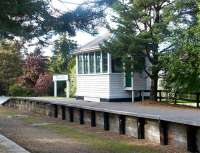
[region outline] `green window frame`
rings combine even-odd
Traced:
[[[95,62],[96,65],[96,73],[100,73],[101,71],[101,52],[97,52],[96,51],[95,56],[96,64]]]
[[[84,68],[84,74],[88,74],[88,54],[83,54],[83,58]]]
[[[89,73],[93,74],[94,72],[95,65],[94,60],[94,52],[90,53],[89,54],[89,66],[90,70],[89,68]]]
[[[102,71],[103,73],[107,73],[108,71],[108,54],[106,52],[102,52]]]
[[[83,74],[83,59],[82,56],[84,55],[78,55],[78,74]]]

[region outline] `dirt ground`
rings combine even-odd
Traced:
[[[115,133],[110,132],[106,132],[97,128],[92,128],[86,125],[78,125],[74,123],[67,123],[66,121],[62,121],[50,118],[44,117],[34,114],[17,112],[17,111],[0,107],[0,133],[4,135],[23,147],[32,153],[148,153],[185,153],[186,151],[182,148],[175,148],[171,146],[162,146],[154,144],[149,143],[144,140],[139,140],[125,136],[121,136]],[[70,129],[73,132],[73,129],[76,129],[77,133],[73,133],[68,133],[62,129],[58,129],[59,125],[63,125]],[[47,128],[52,126],[50,125],[56,125],[57,129]],[[8,153],[1,151],[1,146],[0,145],[0,153]],[[55,132],[59,130],[63,132]],[[109,146],[105,143],[109,142]],[[124,148],[124,152],[119,150],[123,150]]]

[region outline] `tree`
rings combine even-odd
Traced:
[[[36,83],[39,78],[40,74],[42,74],[46,72],[47,70],[47,58],[43,56],[42,55],[39,48],[38,48],[33,52],[35,53],[32,53],[28,54],[26,60],[25,59],[24,72],[24,77],[23,75],[24,80],[22,81],[24,81],[24,85],[30,88],[34,88],[34,87]]]
[[[165,74],[163,83],[166,88],[173,91],[174,92],[190,92],[188,93],[195,92],[200,92],[200,33],[199,28],[200,25],[195,25],[195,26],[178,35],[174,41],[176,42],[176,47],[175,47],[173,52],[168,54],[163,57],[163,65],[165,65],[163,71],[166,72]]]
[[[38,96],[39,95],[47,95],[48,93],[49,88],[52,83],[52,75],[51,75],[47,73],[42,73],[44,74],[40,74],[38,80],[36,82],[34,89]]]
[[[117,2],[113,9],[117,15],[113,17],[113,21],[117,24],[117,29],[110,28],[110,32],[114,35],[100,47],[104,50],[111,52],[114,56],[121,57],[126,66],[127,70],[134,72],[140,70],[144,70],[147,75],[151,78],[151,95],[152,99],[157,100],[157,83],[159,78],[158,74],[162,68],[161,61],[161,57],[169,50],[174,47],[174,44],[169,43],[168,41],[173,35],[175,31],[183,31],[192,25],[196,22],[196,14],[198,10],[197,0],[143,0],[125,1],[127,2],[121,1]],[[149,62],[151,64],[145,64],[145,60]]]
[[[76,88],[75,71],[75,58],[72,53],[73,50],[77,48],[76,42],[70,40],[66,33],[65,33],[57,40],[54,42],[53,55],[50,60],[50,71],[55,74],[68,74],[68,75],[70,79],[70,95],[73,96],[74,96]],[[59,87],[59,85],[58,84],[58,89],[59,93],[62,93],[63,89],[63,88],[60,87],[64,87],[66,86],[65,82],[61,82]]]
[[[62,35],[59,39],[54,42],[53,55],[51,58],[50,70],[54,73],[65,73],[69,72],[71,60],[73,59],[72,52],[77,47],[76,42],[73,41],[68,38],[66,33]]]
[[[70,35],[75,35],[76,28],[90,33],[96,33],[95,25],[96,26],[98,22],[95,20],[103,17],[103,6],[108,5],[113,1],[101,0],[95,0],[89,4],[89,2],[78,6],[75,10],[62,13],[55,9],[51,5],[51,0],[2,0],[0,3],[0,38],[6,38],[13,39],[17,37],[23,38],[25,40],[30,40],[34,38],[38,38],[40,43],[44,44],[45,42],[52,34],[66,32]]]
[[[4,94],[7,95],[8,93],[9,86],[15,82],[16,78],[17,77],[22,74],[22,56],[19,50],[20,50],[20,45],[16,42],[5,41],[1,41],[0,44],[0,95]]]

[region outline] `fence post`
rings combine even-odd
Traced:
[[[142,90],[139,90],[140,96],[139,100],[140,99],[141,102],[142,100]]]
[[[174,95],[175,100],[174,104],[177,104],[177,93],[175,91],[175,97]]]
[[[197,98],[197,108],[199,108],[200,98],[200,93],[198,93],[196,94]]]
[[[161,93],[162,91],[160,89],[159,94],[159,100],[161,103],[162,99],[162,94]]]

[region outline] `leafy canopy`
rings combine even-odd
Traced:
[[[12,39],[16,37],[24,38],[25,40],[29,40],[34,38],[38,38],[41,42],[45,43],[44,36],[47,40],[52,34],[66,32],[70,35],[75,35],[76,28],[77,29],[83,30],[90,33],[96,33],[95,27],[98,23],[96,19],[103,18],[103,9],[105,5],[109,5],[113,1],[101,0],[94,0],[93,2],[78,6],[75,10],[64,12],[66,13],[61,13],[57,10],[51,7],[51,1],[47,0],[0,0],[0,39],[5,38]]]
[[[161,70],[162,66],[161,58],[163,54],[169,51],[175,46],[169,42],[175,31],[179,31],[181,32],[191,26],[196,22],[197,18],[198,7],[197,0],[130,0],[126,1],[118,1],[113,8],[116,14],[113,18],[113,20],[116,24],[118,28],[110,28],[110,32],[114,35],[100,47],[104,50],[111,52],[115,56],[121,57],[125,63],[130,63],[125,67],[130,71],[134,72],[143,69],[146,73],[146,75],[150,77],[152,81],[151,86],[154,96],[156,96],[157,84],[159,71]],[[145,64],[145,60],[149,63],[150,64]]]

